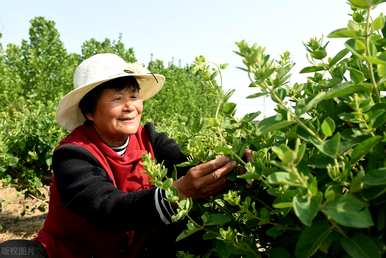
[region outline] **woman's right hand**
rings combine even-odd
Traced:
[[[220,192],[226,185],[227,180],[226,176],[236,167],[236,162],[225,156],[221,156],[213,160],[201,164],[191,168],[186,175],[180,178],[174,182],[174,186],[177,190],[182,198],[190,197],[194,199],[204,199],[208,197],[216,194]]]

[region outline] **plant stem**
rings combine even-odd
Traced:
[[[216,63],[212,62],[208,62],[208,64],[211,64],[215,66],[218,72],[218,73],[220,80],[220,86],[223,87],[223,80],[221,70],[220,68]]]
[[[380,99],[380,94],[379,94],[377,82],[376,82],[374,74],[373,66],[369,60],[366,60],[369,69],[370,77],[371,81],[373,85],[373,92],[376,104],[377,103],[379,103]],[[365,52],[366,56],[370,56],[370,39],[369,35],[370,17],[370,12],[371,8],[370,6],[367,10],[367,17],[365,29]]]
[[[232,159],[233,158],[234,158],[245,167],[247,164],[246,162],[241,159],[238,155],[239,154],[237,154],[233,151]]]
[[[320,142],[322,142],[322,139],[318,136],[316,132],[315,132],[305,124],[303,123],[299,117],[288,108],[276,94],[275,92],[267,87],[266,88],[268,89],[269,93],[276,101],[279,105],[281,107],[291,114],[291,115],[301,127],[307,131],[310,135],[314,137]]]
[[[347,236],[343,229],[334,221],[330,220],[329,222],[331,223],[333,228],[335,228],[337,232],[346,238],[347,238]]]

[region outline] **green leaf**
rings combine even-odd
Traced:
[[[385,22],[385,18],[382,12],[373,22],[371,25],[372,31],[375,31],[383,29]]]
[[[377,73],[378,73],[380,77],[386,77],[386,64],[384,65],[382,65],[378,64],[377,67]]]
[[[193,222],[188,222],[187,224],[187,228],[180,233],[176,239],[176,241],[178,241],[182,240],[191,235],[203,229],[203,227],[196,227],[198,226],[192,223]]]
[[[321,168],[325,169],[329,163],[333,162],[333,159],[323,154],[319,153],[315,153],[309,161],[308,159],[307,165],[308,167],[313,168]]]
[[[267,177],[267,182],[274,185],[277,184],[288,184],[290,181],[290,174],[287,172],[275,172],[271,174]]]
[[[272,131],[279,130],[283,128],[287,127],[295,123],[295,121],[287,121],[277,120],[277,117],[275,116],[271,116],[273,117],[269,117],[263,120],[258,123],[257,128],[257,134],[265,134]]]
[[[321,92],[319,93],[313,98],[309,101],[308,102],[306,106],[304,108],[302,113],[305,113],[312,109],[313,107],[317,106],[317,104],[323,100],[324,100],[326,93],[327,92]]]
[[[365,80],[365,76],[364,75],[360,70],[353,68],[352,69],[351,67],[347,69],[349,70],[351,79],[356,83],[359,83],[364,81]]]
[[[206,213],[202,215],[202,219],[205,226],[222,225],[223,225],[231,221],[231,219],[227,214],[219,213]]]
[[[201,257],[219,257],[223,258],[238,257],[260,257],[256,248],[255,249],[251,248],[248,244],[242,241],[238,242],[237,243],[230,240],[216,240],[214,242],[212,255],[198,256]]]
[[[373,6],[378,5],[378,4],[386,2],[386,0],[373,0],[371,1]]]
[[[350,2],[352,6],[359,8],[366,9],[370,7],[372,5],[368,2],[370,1],[362,0],[349,0],[349,2]]]
[[[308,66],[310,67],[306,67],[301,70],[300,73],[310,73],[320,71],[326,70],[328,69],[324,66]]]
[[[332,136],[335,130],[335,123],[333,119],[329,117],[327,117],[323,122],[321,126],[321,129],[323,133],[326,137],[328,137]]]
[[[356,92],[369,91],[368,87],[363,84],[358,85],[350,83],[348,83],[341,86],[333,88],[333,89],[327,92],[321,92],[316,95],[313,99],[308,102],[304,109],[304,112],[307,112],[317,105],[321,101],[337,97],[340,97],[350,95]]]
[[[262,113],[258,111],[258,112],[249,113],[245,115],[244,116],[241,120],[241,121],[246,122],[250,122],[257,118],[257,117]]]
[[[342,113],[338,116],[341,120],[346,121],[352,123],[358,123],[360,122],[355,114],[351,113]]]
[[[374,186],[386,185],[386,168],[384,167],[380,168],[368,171],[365,176],[364,175],[363,182],[365,187]]]
[[[365,203],[359,200],[355,197],[351,195],[343,195],[330,202],[328,202],[322,210],[329,218],[334,220],[339,224],[344,226],[356,228],[368,228],[374,224],[370,213]]]
[[[301,144],[299,137],[297,140],[297,146],[296,146],[297,148],[295,149],[296,153],[296,157],[294,161],[294,164],[297,165],[299,164],[303,157],[305,153],[306,149],[306,144]],[[298,144],[299,142],[299,146]]]
[[[376,56],[378,52],[377,47],[375,44],[375,41],[370,40],[369,45],[369,55],[374,56]]]
[[[325,254],[328,254],[329,251],[328,251],[331,246],[332,245],[333,245],[336,239],[336,234],[335,232],[330,234],[329,235],[321,244],[319,248],[320,251]]]
[[[352,30],[350,30],[346,28],[341,28],[336,30],[335,30],[331,32],[328,36],[330,38],[353,38],[357,37],[357,32]]]
[[[363,196],[368,200],[373,200],[385,194],[386,192],[386,187],[383,185],[379,186],[375,186],[367,187],[362,191]]]
[[[347,45],[353,46],[355,49],[355,50],[359,51],[363,51],[363,53],[366,49],[366,45],[364,41],[360,39],[356,39],[358,40],[350,41],[351,42]],[[354,45],[351,45],[353,41]]]
[[[321,197],[322,195],[320,193],[312,197],[308,195],[307,194],[299,197],[295,196],[293,199],[293,208],[295,212],[295,213],[302,223],[307,226],[311,226],[313,220],[319,211],[319,206],[321,201]]]
[[[292,202],[282,202],[278,203],[274,203],[272,206],[275,208],[280,209],[292,208],[293,206]]]
[[[339,133],[337,133],[330,139],[319,144],[314,144],[322,153],[332,158],[336,158],[336,156],[340,153],[341,145],[341,137]]]
[[[351,257],[356,258],[381,258],[381,251],[374,240],[367,236],[362,234],[357,234],[352,237],[353,238],[348,238],[342,237],[341,240],[341,244],[343,248]]]
[[[261,178],[261,175],[257,173],[244,173],[246,174],[238,175],[237,178],[245,179],[246,180],[250,180],[255,179],[257,180]]]
[[[339,52],[334,56],[329,63],[329,67],[331,67],[337,63],[350,52],[348,49],[345,48]]]
[[[255,93],[250,95],[245,98],[249,99],[256,98],[261,96],[265,96],[269,94],[268,93],[260,92],[259,93]]]
[[[331,227],[324,220],[323,222],[315,223],[310,227],[306,227],[302,232],[296,244],[295,251],[295,256],[298,258],[307,258],[313,256],[317,251],[320,247],[324,240],[328,237],[331,232]]]
[[[220,64],[219,67],[221,69],[225,69],[230,65],[226,63],[224,64]]]
[[[216,230],[212,230],[208,228],[207,227],[205,232],[202,236],[202,239],[205,240],[211,240],[216,239],[218,235],[218,230],[216,226],[215,229]]]
[[[382,138],[381,136],[373,136],[363,141],[356,146],[353,150],[351,154],[351,161],[353,165],[356,162],[368,153]]]
[[[386,61],[375,56],[365,56],[365,59],[369,62],[373,64],[386,65]]]
[[[289,148],[289,147],[285,145],[281,145],[280,147],[274,146],[272,147],[272,151],[277,155],[284,165],[285,164],[294,163],[297,157],[296,158],[296,153]]]
[[[226,102],[231,98],[235,91],[235,89],[230,89],[232,90],[228,90],[224,95],[224,102]],[[233,104],[235,103],[230,103]]]
[[[386,24],[385,24],[382,30],[383,37],[386,38]],[[382,0],[384,1],[386,0]]]
[[[374,109],[367,113],[368,117],[369,124],[371,127],[372,128],[380,128],[386,121],[386,110],[382,109]]]
[[[223,107],[223,111],[225,114],[229,114],[233,113],[234,109],[235,111],[236,105],[235,103],[228,102],[226,103],[225,103]]]
[[[358,47],[363,45],[364,43],[359,40],[350,39],[345,42],[345,47],[351,51],[354,55],[361,59],[363,59],[363,55],[360,52],[362,47],[361,46],[359,50],[358,48]]]
[[[349,83],[347,83],[342,86],[331,89],[333,90],[328,91],[324,97],[324,100],[328,99],[350,95],[356,92],[360,92],[367,91],[370,89],[365,85],[363,84],[357,85]]]

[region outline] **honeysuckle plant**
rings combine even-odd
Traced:
[[[183,144],[184,151],[191,156],[188,164],[196,164],[222,154],[228,155],[238,162],[240,168],[229,176],[230,186],[221,194],[205,202],[193,202],[185,230],[178,239],[187,239],[198,235],[206,244],[199,250],[183,250],[178,254],[182,257],[367,257],[376,258],[385,255],[386,191],[386,169],[385,148],[386,100],[383,93],[386,89],[386,39],[385,16],[381,13],[373,17],[373,10],[384,5],[385,0],[349,0],[352,11],[346,27],[335,30],[328,35],[328,39],[341,38],[346,39],[343,48],[331,57],[328,53],[328,43],[322,38],[313,38],[304,44],[311,64],[300,71],[308,77],[305,82],[289,83],[290,73],[293,65],[288,52],[283,53],[277,61],[268,55],[263,47],[243,41],[237,43],[237,53],[242,59],[244,66],[240,68],[245,71],[251,82],[249,86],[257,91],[247,98],[270,97],[275,104],[276,115],[260,120],[258,110],[239,119],[234,117],[235,105],[229,102],[229,94],[219,101],[219,109],[215,117],[205,118],[195,127],[193,136]],[[247,147],[253,151],[252,160],[243,160],[242,152]]]

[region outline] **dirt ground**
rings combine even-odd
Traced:
[[[32,239],[43,225],[48,209],[48,187],[40,188],[41,196],[38,197],[30,195],[26,198],[24,192],[17,191],[14,187],[6,186],[0,181],[0,243],[7,240],[14,239]]]

